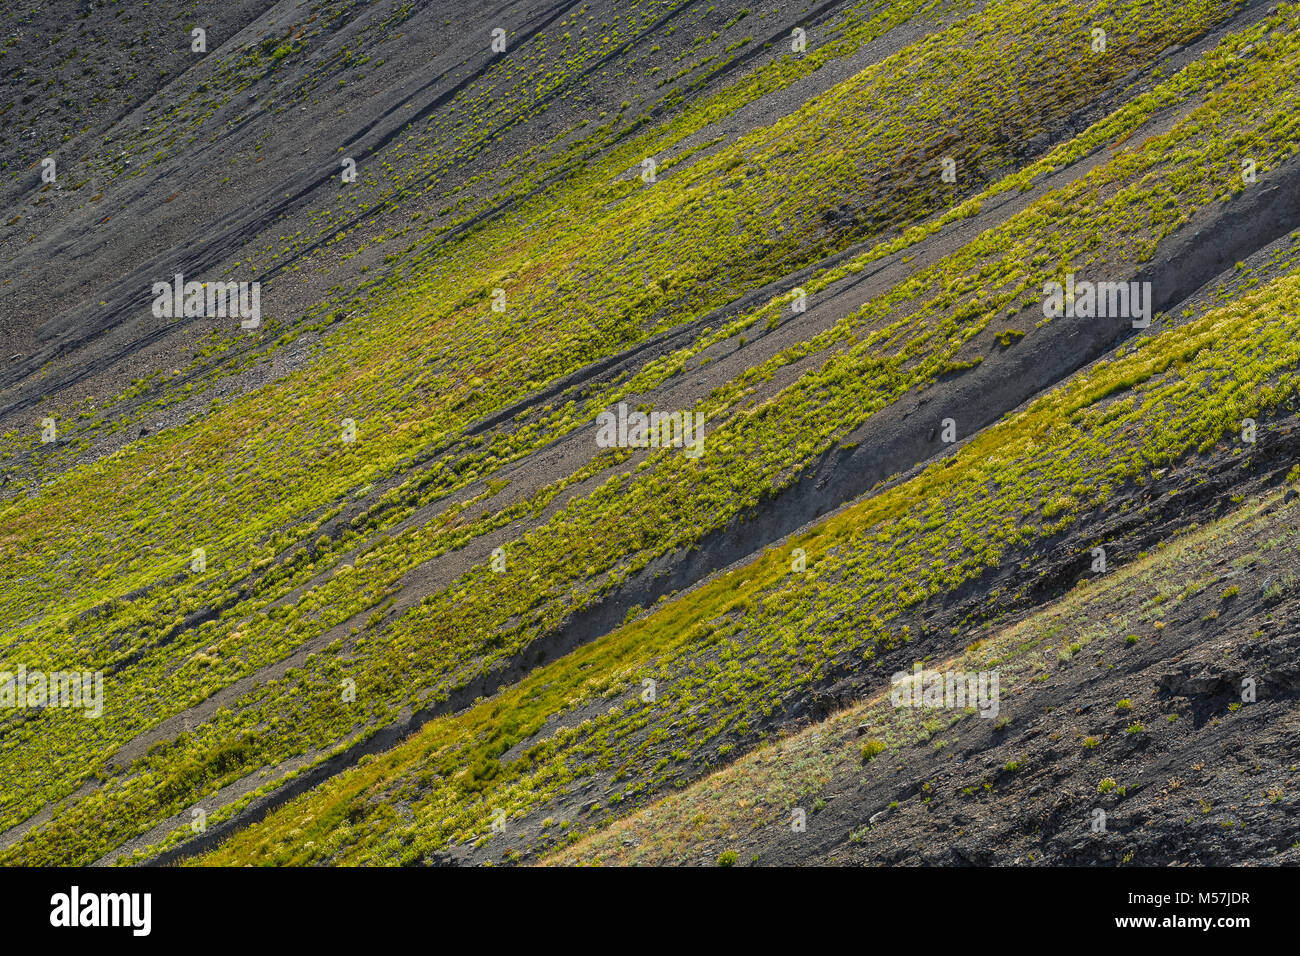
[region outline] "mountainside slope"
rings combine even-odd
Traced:
[[[121,104],[85,102],[75,120],[42,105],[25,71],[8,80],[1,293],[6,365],[0,368],[0,667],[103,673],[103,714],[24,706],[0,716],[0,863],[411,863],[508,861],[799,862],[1291,862],[1296,688],[1291,618],[1295,380],[1300,242],[1300,8],[1290,4],[1154,0],[829,3],[806,9],[675,0],[628,5],[238,4],[134,23],[100,6],[52,36],[64,88],[93,83],[72,45],[134,37],[163,51],[157,74],[127,76]],[[919,660],[1001,675],[1000,717],[913,713],[890,705],[891,676]],[[156,314],[154,283],[261,282],[261,316]],[[607,413],[671,413],[702,428],[670,448],[607,440]],[[1077,281],[1122,284],[1127,310],[1048,316],[1044,289]],[[5,56],[30,65],[58,9],[15,7]],[[1203,771],[1231,750],[1243,773]],[[196,24],[206,24],[207,51],[185,53]],[[1095,808],[1113,821],[1089,838]]]

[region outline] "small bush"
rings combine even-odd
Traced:
[[[866,763],[872,760],[887,749],[886,744],[882,741],[878,739],[870,739],[862,747],[861,755],[862,763]]]

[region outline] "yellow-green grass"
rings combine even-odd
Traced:
[[[787,543],[807,552],[808,571],[794,574],[787,550],[776,551],[544,668],[465,714],[430,722],[409,742],[334,779],[234,837],[202,862],[415,862],[450,843],[489,839],[495,809],[520,818],[598,771],[625,783],[618,796],[632,805],[682,781],[653,740],[689,754],[726,742],[751,743],[749,719],[774,712],[787,692],[809,686],[838,661],[868,663],[880,652],[914,639],[904,615],[927,597],[947,592],[1071,525],[1122,486],[1237,436],[1241,417],[1266,415],[1296,398],[1297,321],[1287,304],[1300,288],[1300,276],[1292,274],[1229,306],[1145,342],[1141,349],[1094,369],[978,436],[951,458],[904,483],[865,500]],[[573,710],[584,719],[543,733],[548,720]],[[640,698],[644,678],[659,681],[657,701]],[[497,759],[522,741],[528,749],[508,762]],[[1043,519],[1042,510],[1055,501],[1055,520]]]
[[[375,645],[324,654],[306,673],[260,690],[208,726],[150,757],[136,772],[68,814],[67,826],[82,826],[79,839],[49,841],[57,853],[96,853],[114,846],[114,841],[251,769],[343,738],[363,722],[389,719],[420,690],[463,678],[560,622],[566,614],[659,553],[685,545],[708,528],[699,515],[718,522],[764,493],[764,476],[803,465],[858,424],[880,403],[936,373],[953,355],[952,332],[978,332],[987,318],[980,308],[962,308],[954,319],[950,293],[921,304],[940,321],[937,334],[923,322],[906,329],[914,312],[868,335],[855,354],[827,365],[774,404],[730,421],[705,463],[715,477],[661,529],[626,523],[607,503],[626,494],[618,484],[572,506],[546,529],[523,541],[523,560],[538,569],[528,588],[502,601],[502,586],[478,571],[376,636]],[[350,572],[346,582],[321,591],[283,617],[244,619],[297,579],[287,579],[219,624],[171,647],[184,660],[215,642],[227,662],[205,683],[193,676],[211,665],[196,663],[165,682],[171,661],[126,673],[122,697],[138,716],[116,721],[118,731],[138,728],[214,689],[341,618],[317,617],[319,606],[353,612],[379,601],[426,545],[415,537],[377,548],[375,560]],[[1134,169],[1098,173],[1098,182],[1085,181],[1049,214],[1075,218],[1079,207],[1094,207],[1101,222],[1118,216],[1142,226],[1133,211],[1177,175],[1186,214],[1198,196],[1182,178],[1188,167],[1168,162],[1158,142],[1143,152],[1152,191],[1096,203],[1097,193]],[[998,234],[944,264],[949,276],[987,279],[990,258],[1043,228],[1042,204]],[[655,500],[657,487],[680,487],[682,468],[694,467],[682,459],[659,457],[634,487],[641,500]],[[106,742],[96,727],[45,735],[46,747],[104,755]],[[931,273],[864,311],[876,321],[903,302],[914,309]],[[340,675],[360,676],[367,704],[358,712],[346,713],[334,702]],[[1061,239],[1061,259],[1073,260],[1097,235],[1081,220],[1078,234]],[[1206,197],[1231,192],[1230,180],[1209,165],[1198,184]],[[1215,138],[1194,127],[1177,129],[1167,140],[1213,150]],[[1260,135],[1261,156],[1282,155],[1294,145],[1270,127]],[[34,798],[69,784],[57,773],[27,778]],[[759,370],[716,399],[711,412],[732,407]],[[927,338],[938,339],[940,350],[900,377],[899,370],[920,355]],[[1212,105],[1220,111],[1246,101],[1248,88],[1233,88]],[[809,439],[792,454],[783,436],[792,428],[805,428]],[[127,623],[156,618],[156,605],[146,603],[123,618]],[[238,746],[241,760],[212,763],[203,755],[228,752]],[[103,814],[101,806],[127,804],[137,809],[128,814]],[[1148,238],[1135,229],[1127,238],[1130,251]],[[867,324],[859,314],[834,334]],[[891,340],[912,333],[912,352]],[[19,754],[39,763],[31,740]],[[1161,203],[1160,228],[1175,225]],[[766,461],[753,453],[760,442],[771,449]],[[98,765],[95,757],[78,763],[86,774]],[[250,728],[259,728],[256,747],[244,739]],[[1241,122],[1231,112],[1221,122]]]

